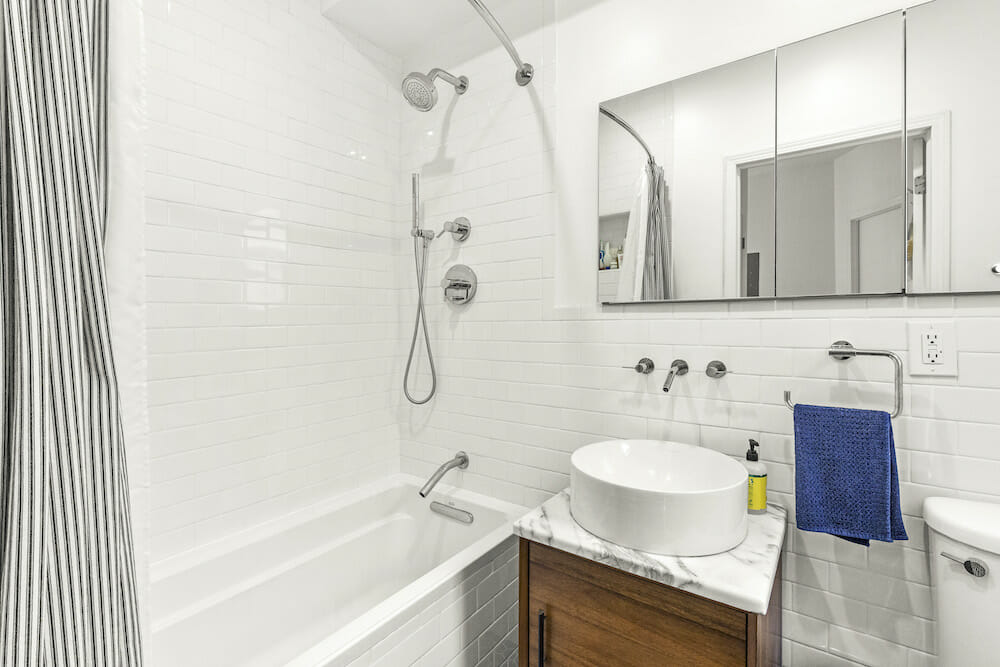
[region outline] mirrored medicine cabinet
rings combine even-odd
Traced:
[[[604,102],[599,107],[599,201],[598,294],[602,303],[1000,291],[1000,215],[993,159],[1000,156],[1000,136],[994,127],[1000,107],[1000,2],[936,0],[901,12],[886,15]]]

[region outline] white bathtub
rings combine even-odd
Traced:
[[[153,611],[151,653],[154,666],[306,665],[411,665],[477,664],[491,651],[507,654],[516,646],[516,544],[510,527],[526,508],[442,486],[426,500],[416,493],[423,480],[404,475],[397,475],[246,534],[154,565],[152,575]],[[430,511],[429,501],[436,500],[473,512],[476,521],[469,525]]]

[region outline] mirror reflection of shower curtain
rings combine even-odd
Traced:
[[[649,187],[649,195],[647,237],[645,250],[646,258],[643,269],[643,300],[659,300],[671,298],[673,288],[671,277],[672,264],[671,251],[671,222],[664,173],[662,167],[651,163],[647,168]]]
[[[617,301],[624,302],[668,299],[672,297],[671,223],[665,179],[662,167],[650,162],[644,166],[630,213],[623,251],[623,259],[618,285]]]

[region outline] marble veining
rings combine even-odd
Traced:
[[[658,555],[620,546],[602,539],[585,530],[573,520],[570,510],[570,494],[567,488],[527,514],[515,523],[514,531],[518,536],[725,604],[753,613],[766,613],[786,528],[786,510],[770,504],[766,514],[749,516],[748,536],[741,544],[729,551],[709,556],[685,557]]]

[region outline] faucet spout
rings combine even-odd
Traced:
[[[446,462],[440,466],[424,485],[419,492],[420,497],[426,497],[448,471],[454,468],[463,469],[467,469],[469,465],[469,456],[463,451],[458,451],[454,458]]]
[[[675,377],[687,374],[689,370],[689,366],[686,361],[679,359],[675,359],[671,365],[667,377],[663,386],[663,391],[667,394],[670,390]]]

